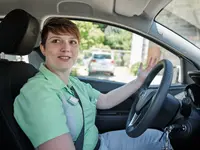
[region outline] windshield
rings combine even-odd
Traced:
[[[173,0],[157,15],[156,20],[156,21],[162,24],[172,30],[178,34],[182,36],[186,39],[200,48],[200,0]]]

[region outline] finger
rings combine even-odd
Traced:
[[[148,67],[145,69],[149,72],[155,65],[156,60],[157,62],[157,58],[155,58],[151,57],[149,63]]]
[[[149,71],[155,66],[157,62],[157,58],[152,59],[154,58],[151,59],[151,64],[149,66],[146,70]]]
[[[139,66],[139,70],[141,70],[143,67],[143,63],[141,62]]]
[[[152,57],[150,57],[150,60],[149,60],[147,68],[149,68],[151,65],[152,61]]]
[[[155,66],[157,62],[157,58],[156,58],[154,59],[153,60],[151,66],[154,67]]]
[[[150,65],[147,69],[146,67],[146,71],[149,72],[152,68]]]
[[[138,69],[137,73],[139,76],[141,69],[142,71],[143,66],[142,62],[141,62]]]

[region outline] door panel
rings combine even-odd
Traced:
[[[130,96],[127,100],[116,106],[111,109],[105,110],[97,110],[96,124],[98,128],[100,133],[116,130],[125,129],[126,121],[133,102],[134,101],[134,97],[135,95]],[[91,84],[93,88],[94,88],[98,90],[103,93],[106,93],[110,91],[123,85],[125,84],[123,83],[116,82],[103,80],[97,79],[93,79],[81,77],[79,77],[80,80],[87,83]],[[172,85],[169,91],[171,93],[169,94],[175,95],[183,91],[185,87],[185,85]],[[156,86],[151,86],[150,89],[155,89],[158,87]]]

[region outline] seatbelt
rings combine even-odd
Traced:
[[[76,149],[77,150],[83,150],[84,138],[84,123],[85,125],[84,113],[81,101],[77,93],[73,87],[71,88],[74,93],[74,96],[77,98],[82,110],[83,118],[83,125],[80,133],[77,139],[74,144]]]
[[[75,98],[77,98],[82,110],[83,118],[83,126],[79,135],[77,139],[74,144],[76,149],[77,150],[83,150],[84,138],[84,126],[85,122],[84,115],[83,107],[80,99],[76,91],[72,85],[71,91],[72,90],[73,91]],[[100,139],[98,139],[98,141],[94,149],[95,150],[99,150],[100,144]]]

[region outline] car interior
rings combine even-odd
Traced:
[[[1,57],[0,58],[0,147],[5,149],[26,150],[34,150],[32,144],[16,122],[13,116],[13,103],[21,88],[28,80],[38,72],[38,67],[45,59],[39,48],[40,41],[39,36],[42,27],[48,17],[66,17],[73,20],[88,21],[103,23],[124,29],[146,38],[171,52],[180,59],[181,72],[180,73],[181,81],[177,84],[172,84],[173,74],[173,62],[167,59],[162,59],[151,72],[140,89],[126,100],[113,108],[105,110],[97,110],[96,125],[100,133],[117,130],[125,129],[130,138],[140,136],[147,128],[154,128],[166,132],[170,131],[169,136],[174,150],[200,149],[200,103],[199,99],[200,81],[200,47],[189,41],[170,29],[155,20],[156,16],[169,4],[174,0],[126,0],[122,2],[121,0],[103,0],[100,2],[97,0],[81,0],[77,1],[69,0],[62,1],[46,0],[35,0],[34,2],[30,0],[11,0],[7,1],[1,0],[0,5],[0,53],[8,55],[28,56],[29,63],[22,61],[14,61]],[[89,76],[83,77],[77,77],[82,81],[90,84],[96,89],[103,93],[106,93],[126,83],[90,78]],[[150,85],[155,76],[163,69],[163,74],[162,79],[159,85]],[[197,29],[198,34],[200,34],[198,27]]]
[[[35,75],[37,71],[32,65],[22,62],[13,62],[6,60],[1,59],[0,63],[1,69],[1,133],[1,138],[3,145],[8,149],[33,149],[29,141],[25,135],[21,130],[17,124],[13,116],[13,105],[14,99],[18,94],[20,89],[27,80],[31,77]],[[26,12],[22,10],[16,10],[9,13],[4,19],[1,23],[0,30],[1,31],[0,38],[4,41],[1,45],[1,52],[8,54],[15,54],[22,55],[30,53],[34,45],[38,35],[39,31],[39,24],[37,20]],[[14,28],[11,24],[15,24]],[[21,22],[23,25],[22,27]]]

